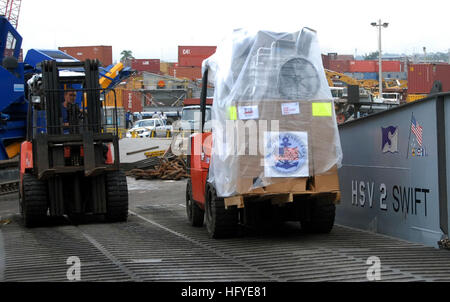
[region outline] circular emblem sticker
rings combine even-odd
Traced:
[[[265,139],[265,177],[304,177],[309,176],[307,133],[305,132],[266,132]]]

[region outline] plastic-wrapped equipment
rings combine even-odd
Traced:
[[[304,27],[301,32],[287,33],[277,33],[266,31],[251,32],[242,29],[236,30],[219,45],[215,54],[203,62],[203,72],[208,68],[209,80],[215,87],[212,111],[213,144],[208,181],[214,183],[219,196],[225,197],[247,193],[253,189],[281,183],[295,183],[295,179],[325,174],[335,167],[341,167],[342,153],[332,98],[322,63],[320,50],[315,31]]]

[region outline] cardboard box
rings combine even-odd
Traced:
[[[279,132],[307,133],[308,170],[306,177],[320,175],[314,183],[316,189],[322,190],[339,187],[338,182],[331,172],[327,171],[330,165],[336,163],[337,157],[336,147],[334,142],[339,140],[332,102],[328,100],[324,101],[267,100],[256,103],[242,101],[236,103],[236,112],[243,112],[242,108],[251,108],[251,118],[258,118],[247,125],[259,125],[259,120],[267,121],[267,131],[271,132],[277,129],[271,129],[271,121],[276,119],[279,123]],[[248,155],[254,147],[249,145],[250,137],[255,142],[255,127],[239,127],[236,134],[242,137],[237,146],[243,149],[245,155],[236,155],[235,170],[240,174],[236,176],[236,192],[242,195],[251,189],[254,179],[259,179],[263,183],[272,184],[272,187],[266,185],[265,190],[277,192],[290,192],[294,190],[305,191],[302,186],[306,186],[306,181],[300,180],[302,177],[270,177],[266,176],[264,165],[264,155],[259,145],[264,146],[264,136],[263,129],[256,129],[257,142],[258,146],[256,155]],[[243,117],[237,115],[238,119]],[[244,125],[248,122],[244,120]]]
[[[312,190],[315,192],[326,192],[339,191],[340,189],[337,167],[334,167],[325,173],[320,175],[316,175],[313,179],[312,186]]]
[[[249,194],[267,194],[296,193],[314,193],[335,192],[340,190],[339,179],[336,166],[325,173],[311,177],[297,178],[270,178],[271,184],[264,186],[255,188],[253,184],[254,183],[254,179],[239,177],[236,190],[238,194],[246,195]]]

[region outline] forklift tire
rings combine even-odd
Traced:
[[[186,189],[186,209],[187,215],[190,225],[194,226],[195,227],[202,227],[204,222],[204,212],[196,203],[193,199],[192,196],[192,184],[190,179],[188,179]]]
[[[127,182],[126,177],[124,172],[119,170],[106,173],[106,189],[107,207],[106,220],[110,222],[123,222],[127,221],[128,215],[128,195]]]
[[[306,220],[307,219],[301,220],[301,225],[304,230],[309,233],[321,233],[323,234],[330,233],[333,227],[335,218],[335,212],[336,208],[333,202],[334,198],[334,194],[326,194],[326,195],[314,197],[311,201],[310,214],[310,219]]]
[[[21,211],[24,221],[25,227],[36,227],[44,224],[47,218],[48,206],[48,187],[46,181],[38,180],[34,175],[30,174],[23,174],[22,187],[23,192],[21,192],[20,197]]]
[[[217,239],[222,238],[233,237],[237,235],[238,229],[238,209],[234,207],[226,209],[225,210],[224,199],[217,196],[215,188],[211,184],[207,184],[206,188],[205,201],[205,217],[207,229],[210,237]]]

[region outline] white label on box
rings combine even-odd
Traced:
[[[264,177],[309,177],[308,143],[308,136],[307,132],[265,132],[264,139],[264,157]]]
[[[239,106],[238,109],[239,119],[242,120],[258,119],[259,117],[258,105],[253,105],[251,106]]]
[[[295,102],[293,103],[284,103],[280,106],[282,106],[282,115],[287,115],[300,114],[300,110],[299,103]]]

